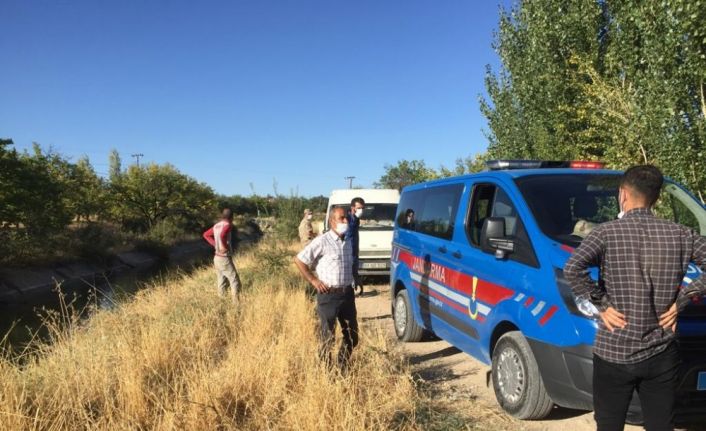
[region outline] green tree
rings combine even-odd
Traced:
[[[54,250],[58,237],[64,230],[71,218],[64,201],[65,195],[63,186],[54,174],[60,161],[58,157],[46,155],[36,144],[33,153],[18,153],[12,146],[12,140],[4,139],[0,141],[0,261],[13,262],[19,259],[30,260],[45,256]]]
[[[48,236],[59,232],[70,223],[73,215],[68,207],[69,201],[68,189],[71,176],[71,166],[67,160],[50,148],[44,151],[39,144],[33,142],[32,151],[21,154],[20,159],[24,165],[20,179],[19,192],[22,197],[24,210],[23,223],[30,235]]]
[[[63,156],[50,148],[44,151],[39,144],[34,143],[31,152],[26,152],[20,157],[30,170],[40,173],[37,181],[45,181],[40,179],[45,175],[49,177],[45,180],[51,184],[52,199],[42,192],[37,184],[24,184],[24,189],[27,193],[39,194],[44,200],[57,203],[51,204],[54,215],[43,214],[42,218],[48,226],[62,227],[72,220],[85,221],[90,221],[91,217],[101,214],[105,208],[105,190],[103,182],[95,172],[87,157],[80,158],[77,163],[72,163]]]
[[[0,139],[0,226],[4,228],[8,227],[15,226],[21,222],[21,218],[23,200],[22,179],[26,176],[25,171],[27,168],[22,162],[17,152],[13,147],[13,141],[10,139]]]
[[[276,219],[275,228],[278,238],[291,241],[298,238],[298,227],[302,217],[303,211],[305,208],[305,200],[302,198],[293,194],[289,196],[277,195],[274,206],[274,215]]]
[[[154,227],[160,222],[167,220],[186,230],[197,230],[209,223],[216,209],[215,194],[211,188],[178,171],[174,166],[167,164],[163,165],[149,164],[144,166],[131,165],[111,187],[114,196],[113,207],[113,215],[123,222],[125,227],[140,231],[146,231]]]
[[[384,165],[385,172],[375,184],[376,188],[385,188],[401,190],[405,186],[438,178],[439,174],[434,169],[427,167],[423,160],[401,160],[395,165]]]
[[[596,137],[585,133],[587,126],[585,119],[575,107],[582,104],[582,93],[574,84],[576,67],[569,59],[578,54],[600,68],[602,40],[598,31],[606,21],[600,3],[593,0],[546,0],[541,2],[522,2],[510,11],[501,11],[499,30],[494,45],[502,61],[502,69],[496,77],[489,68],[485,77],[489,100],[481,98],[481,111],[486,115],[490,129],[489,138],[491,156],[509,158],[567,158],[600,156],[600,149]]]
[[[218,196],[218,209],[229,208],[233,211],[235,215],[256,216],[257,214],[257,206],[255,200],[251,198],[239,195],[227,196],[222,196]]]
[[[457,158],[453,168],[446,168],[445,166],[441,166],[439,170],[439,177],[448,177],[482,172],[486,168],[485,164],[489,157],[487,153],[482,153],[474,156],[469,156],[465,158]]]
[[[546,0],[541,2],[521,1],[509,11],[502,11],[499,28],[494,45],[500,56],[502,67],[497,74],[488,68],[486,76],[487,98],[480,98],[481,110],[488,119],[489,155],[494,158],[603,159],[616,169],[647,162],[657,164],[669,175],[686,184],[703,199],[706,189],[706,177],[701,174],[706,166],[706,86],[706,29],[706,0],[666,0],[658,2],[602,0]]]
[[[611,18],[607,31],[611,36],[611,42],[606,52],[605,71],[592,82],[598,87],[596,93],[601,96],[601,84],[612,91],[618,100],[625,100],[630,121],[618,123],[635,135],[634,142],[628,141],[626,151],[621,150],[624,131],[613,126],[609,134],[608,161],[621,168],[641,160],[657,164],[669,175],[686,184],[703,199],[706,191],[706,178],[702,174],[706,165],[706,111],[704,103],[704,80],[706,76],[706,35],[703,24],[706,19],[706,5],[704,1],[665,0],[660,2],[616,1],[606,4]],[[610,106],[614,100],[607,96],[592,106]]]
[[[106,187],[103,180],[98,176],[87,157],[81,157],[75,165],[71,166],[71,175],[68,187],[68,208],[78,221],[82,221],[90,222],[92,217],[101,215],[105,213],[107,204]]]

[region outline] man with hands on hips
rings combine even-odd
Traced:
[[[334,343],[336,322],[340,324],[343,340],[338,355],[338,363],[343,368],[347,367],[353,348],[358,344],[358,333],[357,314],[353,289],[353,243],[345,237],[349,227],[344,209],[336,208],[331,211],[329,221],[330,231],[315,238],[295,257],[294,261],[301,274],[316,290],[317,311],[320,321],[320,334],[322,341],[321,355],[323,359],[330,362],[330,353]]]
[[[564,273],[577,297],[591,300],[599,310],[602,323],[598,329],[594,345],[593,370],[593,389],[594,415],[598,430],[622,430],[633,391],[638,389],[646,430],[672,430],[674,421],[674,405],[680,360],[675,334],[677,313],[693,299],[706,293],[706,276],[695,280],[685,288],[678,289],[691,261],[703,269],[706,264],[706,239],[687,227],[656,217],[651,210],[659,197],[663,182],[662,173],[655,166],[643,165],[629,168],[621,179],[618,198],[620,209],[619,219],[602,224],[593,229],[574,252],[564,267]],[[595,266],[599,267],[599,282],[592,281],[588,269]]]

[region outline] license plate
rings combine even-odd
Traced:
[[[703,371],[698,373],[697,382],[697,391],[706,391],[706,371]]]
[[[368,269],[383,269],[387,268],[387,263],[385,262],[365,262],[361,263],[361,268]]]

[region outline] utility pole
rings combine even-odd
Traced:
[[[145,156],[141,153],[134,153],[136,154],[132,154],[131,156],[136,159],[136,164],[138,168],[140,165],[140,158]]]
[[[357,178],[354,176],[348,176],[343,178],[349,182],[349,189],[352,189],[352,182],[354,178]]]

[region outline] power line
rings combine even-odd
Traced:
[[[352,189],[352,181],[357,177],[353,176],[348,176],[343,178],[346,180],[348,180],[349,184],[349,189]]]

